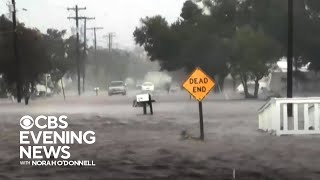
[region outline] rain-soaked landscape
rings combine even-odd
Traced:
[[[320,0],[314,0],[18,0],[0,0],[0,180],[320,180],[320,52]]]

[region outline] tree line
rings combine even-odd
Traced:
[[[28,28],[22,23],[17,23],[16,34],[17,32],[17,55],[21,62],[19,70],[15,58],[13,40],[12,21],[2,15],[0,19],[0,94],[5,97],[8,92],[16,96],[16,84],[18,80],[17,74],[20,74],[20,78],[23,86],[30,85],[34,91],[36,84],[45,84],[45,74],[50,74],[50,80],[49,87],[56,92],[60,91],[60,85],[62,77],[68,77],[74,81],[67,89],[75,88],[77,70],[76,51],[76,37],[73,35],[68,35],[66,30],[48,29],[44,34],[35,28]],[[116,49],[111,50],[99,46],[96,52],[93,47],[87,48],[87,52],[84,52],[84,43],[80,40],[80,50],[81,76],[86,74],[86,85],[91,88],[99,86],[105,89],[108,81],[115,80],[124,80],[129,76],[142,78],[147,70],[146,66],[148,66],[144,59],[140,56],[142,52],[134,52]]]
[[[282,57],[286,57],[288,37],[287,33],[288,25],[288,7],[287,0],[195,0],[197,1],[188,0],[183,5],[179,19],[170,25],[161,15],[150,17],[141,18],[141,26],[136,28],[133,34],[137,44],[143,47],[152,61],[159,61],[161,65],[162,69],[172,71],[183,68],[189,73],[197,66],[199,66],[215,78],[222,88],[226,76],[230,74],[234,80],[239,80],[243,85],[246,98],[255,98],[258,96],[259,84],[259,80],[268,75],[275,63]],[[320,54],[317,49],[320,44],[320,1],[316,0],[294,1],[294,65],[298,67],[309,64],[309,70],[320,71]],[[248,81],[255,81],[255,90],[254,94],[249,94],[248,89]]]
[[[17,55],[14,54],[12,22],[3,15],[0,18],[0,72],[2,79],[3,86],[1,87],[2,93],[10,92],[14,95],[16,91],[15,84],[17,83],[18,75],[17,71],[19,71],[21,81],[23,85],[29,85],[34,86],[42,80],[44,74],[49,73],[55,85],[64,75],[72,70],[75,64],[74,56],[75,42],[75,37],[71,36],[65,39],[66,31],[64,30],[61,31],[53,29],[48,29],[46,34],[41,33],[38,29],[28,28],[22,23],[18,23],[16,28],[17,38]],[[16,65],[15,56],[19,58],[21,63],[18,69]]]

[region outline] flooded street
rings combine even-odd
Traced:
[[[196,100],[190,100],[186,93],[180,93],[169,95],[163,93],[155,94],[154,115],[142,115],[142,108],[132,108],[133,93],[126,96],[102,96],[69,97],[65,103],[61,97],[56,97],[32,101],[30,106],[19,105],[8,102],[1,102],[0,143],[1,150],[0,165],[0,179],[10,180],[28,179],[32,180],[53,179],[81,179],[85,180],[112,179],[120,180],[135,179],[226,179],[259,179],[263,180],[272,179],[290,180],[315,179],[320,178],[320,174],[318,153],[320,148],[319,137],[307,136],[289,136],[277,137],[258,131],[257,109],[265,103],[259,100],[246,101],[240,100],[233,100],[225,101],[221,95],[210,96],[204,103],[205,142],[199,141],[199,120]],[[93,160],[96,166],[92,167],[48,167],[23,166],[19,164],[19,132],[21,128],[18,122],[23,115],[36,116],[40,114],[47,115],[68,115],[69,130],[76,131],[86,131],[91,130],[96,133],[96,142],[92,145],[70,145],[71,160]]]

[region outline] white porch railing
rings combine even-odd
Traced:
[[[320,103],[320,97],[310,97],[306,98],[274,98],[269,101],[259,109],[259,129],[278,135],[278,136],[283,135],[314,134],[320,134],[320,109],[319,111]],[[288,110],[288,104],[292,104],[293,110],[293,116],[288,118],[287,108]]]

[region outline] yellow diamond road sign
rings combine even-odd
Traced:
[[[215,86],[215,83],[213,79],[209,76],[201,69],[199,67],[195,69],[195,70],[190,76],[184,83],[183,86],[193,97],[199,101],[203,101],[204,99]]]

